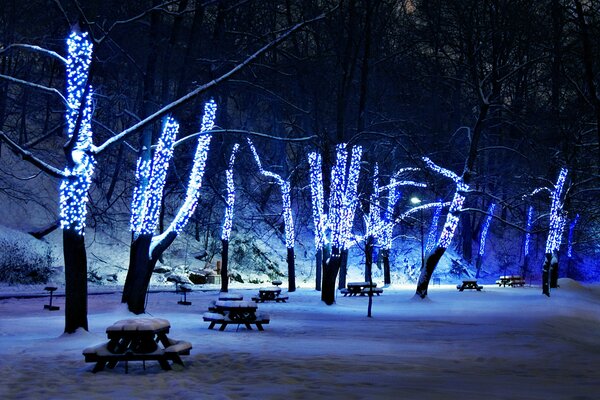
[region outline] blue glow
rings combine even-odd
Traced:
[[[569,227],[568,242],[568,249],[567,254],[568,258],[572,258],[573,252],[572,253],[573,247],[573,233],[579,219],[579,213],[578,215],[577,213],[575,218],[571,223]]]
[[[483,257],[485,250],[486,239],[493,216],[496,205],[495,203],[492,203],[488,209],[486,218],[482,227],[480,238],[479,255]]]
[[[79,34],[73,31],[67,41],[68,46],[67,69],[67,110],[66,114],[67,124],[67,133],[70,140],[75,134],[77,139],[70,154],[73,165],[65,168],[64,173],[66,177],[60,183],[60,223],[62,229],[72,229],[80,235],[84,235],[85,222],[87,211],[88,193],[94,171],[95,161],[91,154],[92,142],[91,118],[93,113],[92,108],[92,98],[93,90],[90,85],[85,100],[84,107],[81,106],[87,83],[93,45],[87,38],[87,33]],[[75,132],[77,122],[81,108],[82,110],[79,132]]]
[[[533,218],[533,212],[534,210],[532,206],[529,206],[528,213],[526,229],[525,241],[524,248],[524,256],[526,257],[528,256],[530,251],[531,231],[532,224]]]
[[[324,198],[322,172],[322,160],[320,154],[311,151],[308,156],[310,171],[310,177],[311,199],[313,215],[314,243],[317,251],[323,247],[325,236],[325,229],[327,217],[324,213]]]
[[[381,216],[379,193],[379,173],[378,164],[376,163],[374,168],[372,193],[370,197],[370,208],[368,217],[367,221],[366,231],[366,235],[374,238],[378,238],[380,236],[383,229],[383,222]]]
[[[235,161],[235,157],[237,152],[239,148],[239,144],[236,143],[233,148],[226,173],[227,189],[226,207],[225,212],[224,221],[222,227],[222,234],[221,239],[227,241],[229,240],[232,228],[233,215],[235,199],[235,188],[233,176],[233,169]]]
[[[439,200],[439,204],[436,208],[433,215],[426,246],[426,252],[429,253],[432,251],[436,244],[437,233],[437,229],[442,210],[443,209],[441,200]]]

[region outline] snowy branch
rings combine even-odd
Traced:
[[[60,91],[54,88],[51,88],[31,82],[23,80],[2,74],[0,74],[0,79],[5,79],[16,84],[30,87],[52,94],[59,96],[63,102],[63,103],[67,104],[67,101]]]
[[[22,159],[29,162],[35,166],[49,175],[56,178],[65,178],[66,174],[62,171],[50,165],[36,157],[32,155],[32,153],[24,149],[12,140],[1,131],[0,132],[0,141],[4,141],[15,155],[19,156]]]
[[[1,50],[0,49],[0,54],[5,52],[12,48],[25,48],[30,50],[48,55],[57,59],[63,63],[67,65],[67,60],[56,52],[40,47],[36,45],[22,44],[12,44]]]

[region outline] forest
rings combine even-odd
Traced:
[[[135,312],[144,312],[143,296],[156,263],[180,233],[222,245],[225,292],[229,233],[225,236],[224,212],[233,205],[231,185],[235,184],[235,217],[227,226],[239,235],[276,236],[287,249],[287,268],[281,268],[293,292],[294,232],[318,267],[323,263],[323,301],[331,305],[339,270],[344,271],[344,252],[355,240],[369,269],[374,245],[386,259],[385,236],[398,242],[409,231],[417,235],[429,232],[433,209],[441,209],[439,241],[423,255],[415,290],[423,299],[438,262],[449,246],[479,273],[478,250],[493,218],[492,234],[505,234],[512,242],[520,269],[552,285],[550,266],[569,259],[569,267],[553,270],[577,280],[599,280],[593,261],[598,253],[600,160],[600,2],[593,0],[305,0],[138,0],[130,1],[60,0],[4,1],[0,4],[0,191],[3,221],[42,238],[57,228],[63,228],[65,273],[74,301],[84,296],[87,271],[84,232],[101,229],[132,230],[129,271],[122,299]],[[135,227],[135,192],[148,199],[149,221]],[[67,41],[83,40],[86,60],[67,58]],[[80,318],[67,316],[67,332],[87,324],[84,311],[75,303],[70,306]],[[140,164],[148,162],[171,164],[158,174],[144,175]],[[83,214],[83,223],[59,207],[59,197]],[[72,83],[67,72],[79,63],[86,73]],[[528,259],[529,236],[540,242]],[[63,192],[61,181],[75,181],[76,188]],[[177,139],[164,133],[176,123]],[[409,197],[424,203],[410,210]],[[92,168],[78,175],[81,164]]]

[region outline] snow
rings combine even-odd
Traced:
[[[260,303],[258,311],[270,313],[271,321],[262,332],[229,326],[226,331],[210,330],[201,317],[210,303],[218,298],[217,290],[203,291],[198,288],[188,294],[191,306],[177,305],[178,296],[172,290],[149,294],[146,318],[164,318],[171,323],[170,339],[190,341],[193,347],[189,356],[182,356],[185,367],[175,366],[173,371],[163,371],[156,362],[148,361],[144,372],[141,362],[130,362],[128,375],[122,365],[93,374],[92,365],[83,361],[82,350],[106,341],[106,328],[119,320],[135,317],[120,303],[120,291],[89,295],[89,330],[64,336],[64,297],[54,298],[62,310],[54,312],[43,310],[44,298],[5,298],[0,301],[0,399],[107,399],[112,398],[235,399],[243,398],[414,399],[597,399],[600,386],[600,334],[600,286],[561,279],[559,289],[553,290],[550,298],[543,296],[539,287],[511,288],[486,285],[482,291],[457,292],[455,285],[432,286],[427,301],[414,299],[414,286],[384,288],[382,296],[373,298],[373,318],[367,318],[367,297],[338,297],[335,306],[326,306],[320,300],[320,293],[306,288],[289,294],[289,303]],[[235,287],[247,300],[257,293],[257,287]]]

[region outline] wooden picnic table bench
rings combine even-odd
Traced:
[[[457,285],[457,289],[461,292],[467,289],[480,291],[484,287],[480,285],[478,285],[476,280],[464,280],[463,279],[462,284]]]
[[[192,345],[186,341],[171,339],[166,336],[170,328],[170,324],[167,320],[158,318],[137,318],[117,321],[105,330],[110,341],[82,350],[86,362],[95,362],[94,373],[104,369],[104,367],[114,368],[118,362],[124,361],[126,374],[128,370],[128,361],[143,361],[145,370],[145,360],[156,360],[164,371],[172,369],[168,361],[183,365],[180,355],[189,355]]]
[[[258,307],[255,302],[243,301],[219,300],[214,303],[214,312],[208,312],[203,314],[203,321],[210,322],[209,329],[213,329],[216,324],[221,325],[219,330],[223,332],[228,324],[244,325],[247,329],[252,330],[251,325],[255,325],[259,331],[264,331],[263,324],[268,324],[270,320],[268,315],[256,312]]]
[[[260,288],[257,296],[252,297],[252,300],[256,302],[263,302],[270,301],[281,302],[285,302],[290,298],[287,296],[281,296],[281,288],[277,287],[266,287],[264,288]]]

